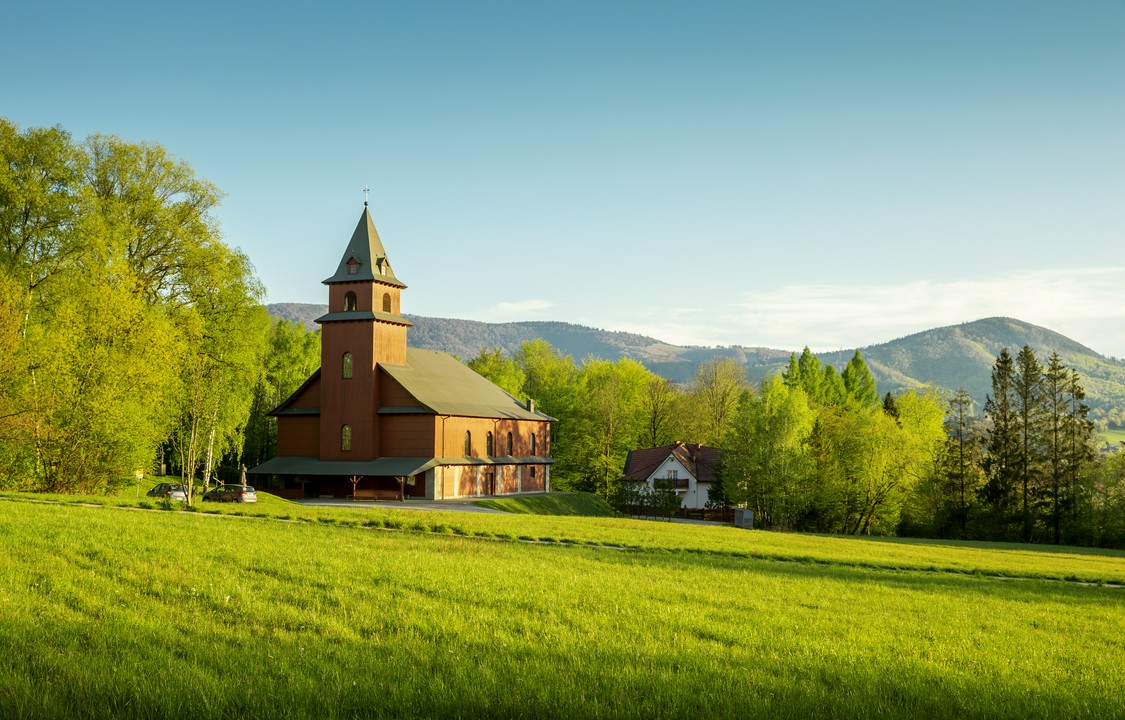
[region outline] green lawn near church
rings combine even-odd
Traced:
[[[668,549],[685,525],[572,517],[552,533],[618,538],[632,531],[630,547],[519,541],[520,526],[539,517],[466,514],[441,527],[411,511],[380,510],[272,512],[288,503],[266,501],[255,516],[11,501],[0,503],[0,714],[6,717],[660,717],[1108,717],[1120,711],[1125,591],[1113,586],[1029,579],[1009,580],[958,571],[960,546],[917,545],[934,559],[934,569],[895,569],[880,560],[900,543],[853,540],[847,552],[823,551],[819,560],[794,560],[822,538],[729,530],[681,552]],[[1121,555],[979,548],[972,548],[980,564],[1006,569],[1013,578],[1030,566],[1021,557],[1039,552],[1044,566],[1085,555],[1108,577],[1125,565]],[[756,557],[745,550],[759,540],[771,549]],[[366,512],[379,526],[352,522],[353,514]]]

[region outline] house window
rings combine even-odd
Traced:
[[[350,451],[352,447],[352,428],[346,424],[341,427],[341,451]]]
[[[670,469],[668,471],[668,478],[673,480],[678,479],[678,470]]]
[[[348,260],[347,267],[347,274],[352,275],[358,274],[358,268],[359,264],[357,260],[353,257]]]
[[[491,431],[486,434],[486,456],[493,456],[493,435]]]
[[[531,433],[530,438],[530,452],[532,456],[536,456],[536,437],[535,433]]]
[[[353,360],[351,352],[345,352],[342,357],[342,377],[345,379],[349,379],[353,377]]]
[[[507,433],[507,450],[506,454],[510,457],[513,453],[513,436],[511,432]]]
[[[536,476],[536,468],[531,466],[530,473],[531,478],[535,478]]]
[[[391,311],[391,298],[389,293],[384,293],[382,300],[383,312],[390,313]]]
[[[349,291],[344,295],[344,311],[351,312],[356,310],[356,293]]]
[[[464,445],[464,456],[471,457],[472,455],[471,432],[467,430],[465,434]]]

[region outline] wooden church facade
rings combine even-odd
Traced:
[[[321,325],[322,367],[272,413],[278,420],[278,455],[250,471],[263,488],[287,497],[321,496],[379,498],[402,495],[438,499],[548,491],[550,486],[549,434],[552,418],[535,410],[533,401],[521,402],[447,354],[406,347],[409,322],[399,314],[402,284],[395,276],[365,203],[364,212],[335,273],[323,283],[329,287],[329,311],[316,321]]]

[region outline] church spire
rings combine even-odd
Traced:
[[[387,255],[369,212],[366,202],[363,213],[334,275],[323,281],[324,284],[363,281],[375,281],[401,288],[407,287],[395,277],[388,260]]]

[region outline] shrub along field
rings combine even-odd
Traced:
[[[221,506],[221,513],[163,512],[75,504],[0,501],[0,717],[467,717],[495,716],[646,717],[1109,717],[1121,713],[1120,688],[1125,681],[1125,589],[1096,584],[990,577],[1075,577],[1112,582],[1125,578],[1123,554],[813,537],[627,520],[301,507],[264,495],[259,508]]]

